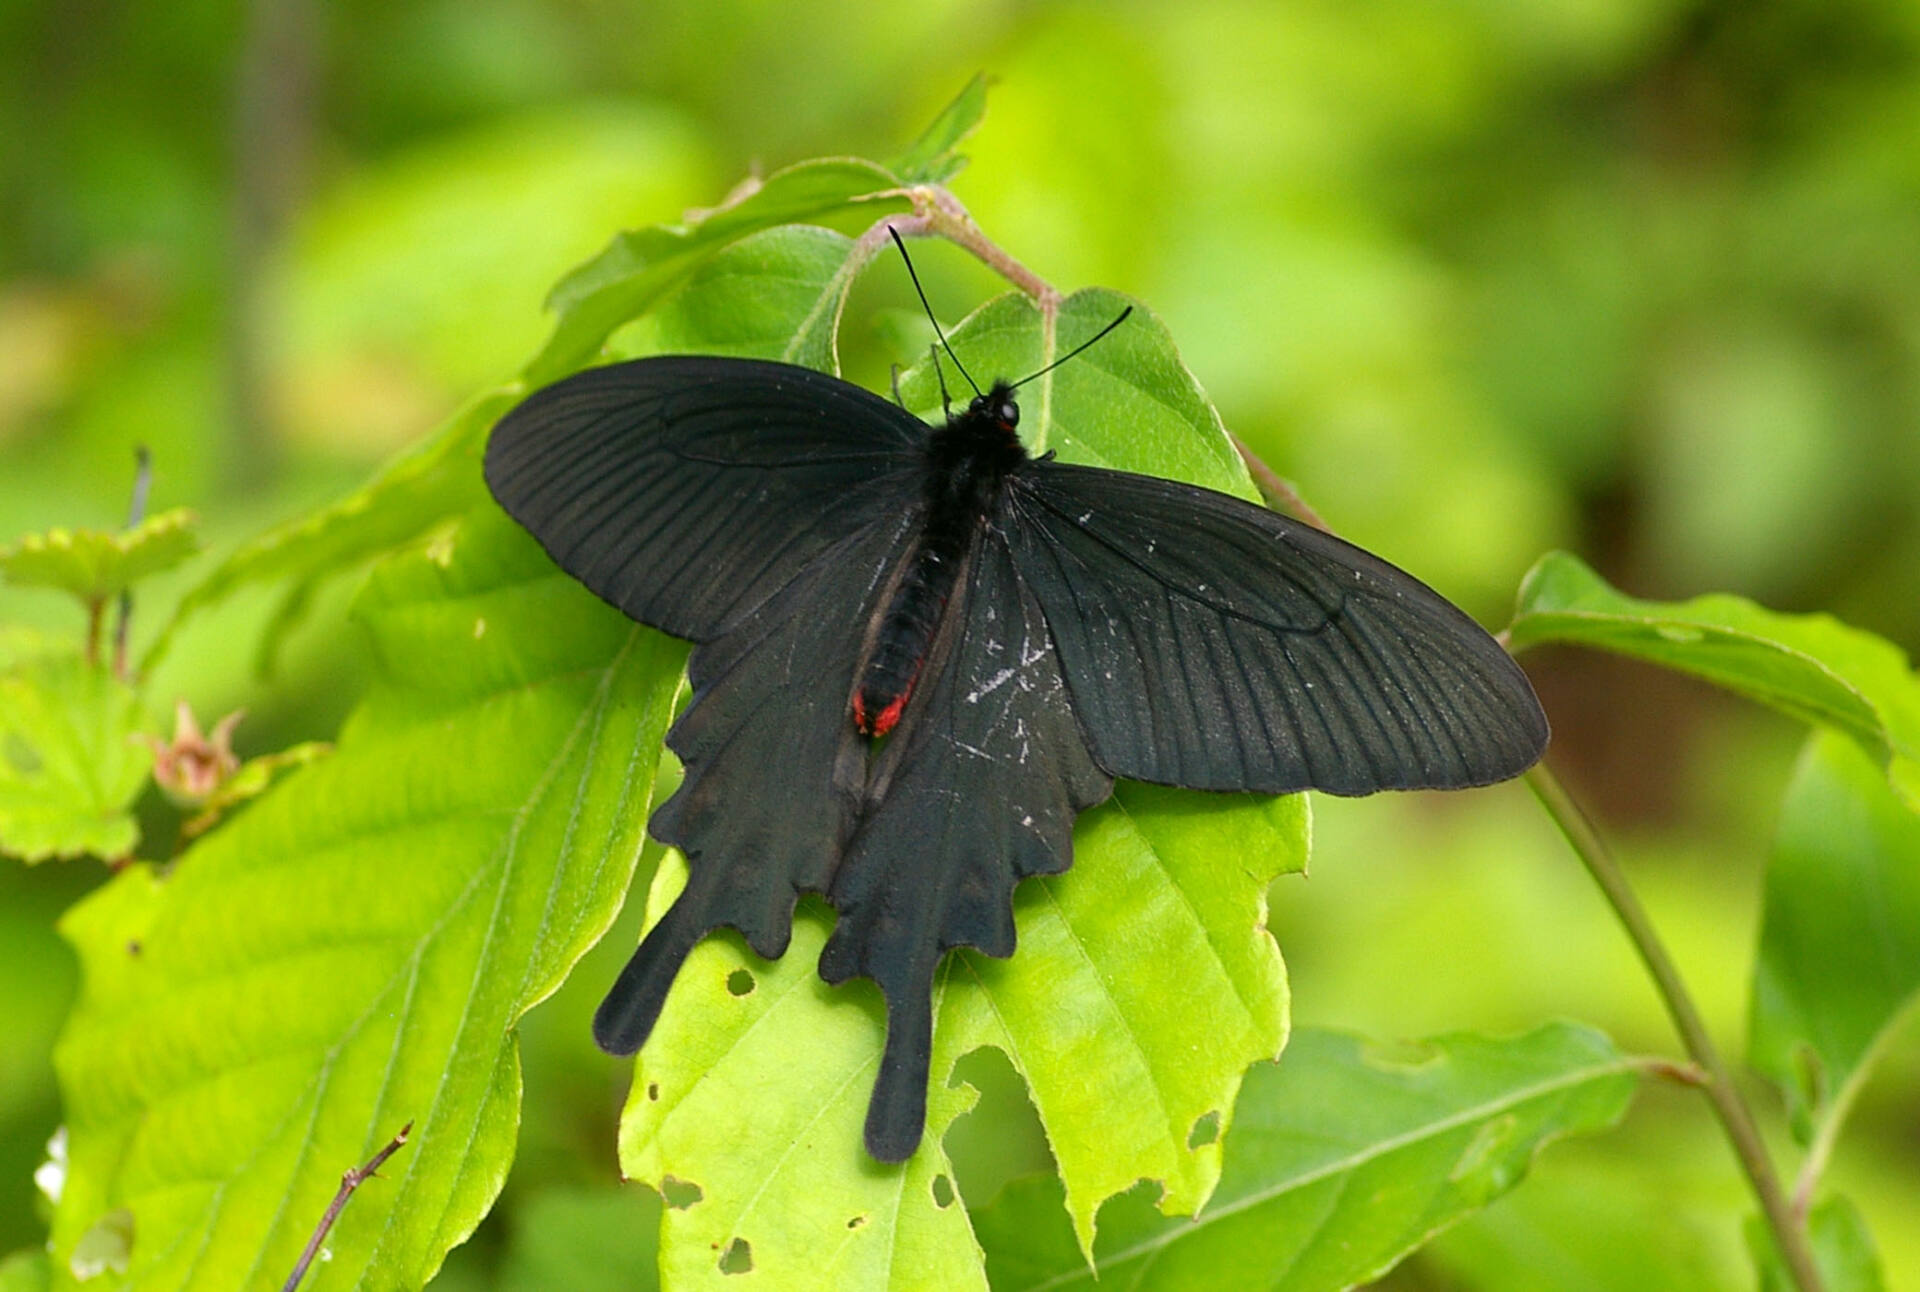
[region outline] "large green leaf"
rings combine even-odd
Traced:
[[[9,667],[6,655],[17,653],[0,646],[0,851],[30,861],[87,855],[116,859],[129,855],[140,837],[131,807],[144,786],[152,763],[151,752],[134,738],[147,724],[136,692],[103,668],[86,665],[74,651],[25,654]]]
[[[954,1193],[940,1136],[973,1102],[972,1088],[948,1084],[954,1061],[983,1044],[1002,1047],[1026,1080],[1068,1184],[1085,1241],[1100,1202],[1146,1176],[1162,1183],[1168,1210],[1193,1211],[1218,1179],[1220,1144],[1246,1064],[1276,1054],[1285,1037],[1286,991],[1278,950],[1264,931],[1265,890],[1278,873],[1305,865],[1306,800],[1217,800],[1128,783],[1113,803],[1081,818],[1071,873],[1025,884],[1015,901],[1019,949],[1008,962],[963,952],[949,961],[937,987],[935,1048],[926,1141],[904,1167],[881,1167],[866,1158],[860,1132],[884,1037],[877,992],[826,987],[813,970],[829,924],[816,907],[797,923],[792,946],[778,963],[761,962],[732,937],[709,939],[690,958],[642,1055],[622,1127],[622,1168],[668,1193],[697,1185],[698,1201],[666,1212],[662,1261],[669,1283],[719,1274],[716,1255],[743,1241],[769,1284],[783,1288],[980,1286],[978,1252]],[[663,866],[648,907],[657,918],[677,893],[685,869]]]
[[[1089,1271],[1060,1213],[1061,1186],[1049,1177],[1018,1182],[975,1217],[995,1289],[1279,1289],[1300,1292],[1345,1288],[1378,1276],[1430,1236],[1515,1186],[1540,1148],[1558,1137],[1606,1128],[1622,1115],[1636,1085],[1636,1066],[1590,1029],[1560,1023],[1505,1041],[1457,1034],[1416,1045],[1379,1049],[1356,1037],[1302,1030],[1277,1065],[1258,1065],[1246,1078],[1219,1188],[1201,1216],[1184,1222],[1159,1215],[1142,1189],[1106,1207]]]
[[[348,1206],[309,1287],[418,1286],[491,1206],[512,1154],[521,1091],[514,1025],[609,925],[631,876],[683,648],[614,614],[556,571],[532,542],[490,507],[477,510],[443,543],[385,565],[357,604],[376,655],[378,682],[345,727],[336,755],[299,771],[163,871],[135,866],[75,909],[62,925],[84,964],[84,991],[55,1055],[71,1133],[69,1173],[53,1231],[58,1266],[102,1216],[124,1208],[134,1217],[130,1269],[112,1284],[150,1289],[279,1287],[341,1177],[408,1121],[412,1140]]]
[[[856,254],[856,242],[839,233],[814,226],[792,225],[748,235],[712,255],[623,339],[633,351],[649,353],[705,353],[783,361],[838,374],[837,335],[847,295],[868,258]]]
[[[865,984],[845,991],[827,987],[814,970],[830,924],[818,906],[809,902],[796,919],[792,943],[779,962],[761,962],[730,935],[708,939],[689,957],[640,1059],[622,1124],[620,1156],[624,1174],[652,1185],[666,1197],[660,1256],[663,1281],[672,1288],[722,1282],[725,1270],[747,1263],[765,1285],[786,1290],[905,1287],[984,1288],[977,1250],[939,1149],[924,1149],[902,1167],[881,1167],[866,1157],[860,1132],[884,1034],[878,995]],[[931,1146],[972,1102],[972,1091],[935,1080],[929,1093],[927,1139]],[[676,856],[661,867],[648,907],[657,916],[684,884],[685,869]],[[944,1075],[958,1056],[948,1033],[939,1031],[934,1071]],[[956,990],[951,968],[936,990],[944,997]],[[944,1177],[946,1206],[934,1191]]]
[[[1882,764],[1892,785],[1911,805],[1920,809],[1920,687],[1902,651],[1883,639],[1823,615],[1787,615],[1769,611],[1742,598],[1716,593],[1677,603],[1650,602],[1622,595],[1570,554],[1550,553],[1525,577],[1509,639],[1513,650],[1550,642],[1584,645],[1626,655],[1696,676],[1807,721],[1829,725],[1854,738]]]
[[[365,562],[395,550],[467,509],[480,494],[479,457],[487,430],[525,390],[515,384],[491,391],[470,402],[424,443],[399,457],[358,490],[327,506],[267,531],[234,551],[183,597],[172,618],[149,647],[141,667],[150,672],[171,649],[182,626],[206,609],[251,584],[281,582],[290,585],[282,611],[272,622],[262,654],[270,656],[275,640],[292,626],[319,583],[362,567]]]
[[[1800,1134],[1831,1139],[1870,1072],[1879,1048],[1920,1000],[1920,817],[1890,790],[1876,763],[1854,743],[1828,731],[1812,738],[1788,789],[1766,878],[1763,919],[1753,985],[1749,1058],[1785,1092]]]
[[[618,234],[606,249],[561,280],[547,302],[558,315],[553,336],[525,372],[529,385],[544,385],[568,373],[591,358],[616,328],[640,316],[720,248],[749,234],[784,224],[842,218],[858,210],[871,220],[911,208],[898,177],[876,164],[852,158],[833,158],[804,162],[775,173],[745,195],[686,225],[655,225]]]

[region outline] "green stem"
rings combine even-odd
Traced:
[[[1645,911],[1594,826],[1558,779],[1542,763],[1527,773],[1527,781],[1604,894],[1651,975],[1684,1046],[1708,1078],[1702,1086],[1752,1186],[1774,1240],[1800,1292],[1820,1292],[1822,1284],[1802,1227],[1796,1220],[1753,1119],[1678,972]]]

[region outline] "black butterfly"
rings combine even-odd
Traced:
[[[1472,619],[1411,576],[1342,540],[1230,496],[1168,480],[1030,457],[1019,441],[1014,386],[1002,380],[936,429],[867,390],[810,369],[758,360],[668,355],[589,369],[532,394],[494,428],[484,462],[490,490],[566,572],[634,619],[695,643],[688,667],[694,699],[666,739],[685,766],[684,784],[649,820],[650,833],[687,856],[686,889],[639,946],[595,1016],[595,1040],[610,1053],[633,1054],[647,1039],[684,957],[712,929],[733,926],[762,958],[784,953],[798,895],[821,892],[839,916],[818,968],[829,984],[868,976],[885,994],[888,1036],[866,1123],[866,1147],[879,1161],[904,1161],[922,1138],[931,1044],[930,994],[937,963],[956,945],[1007,958],[1016,949],[1011,896],[1021,878],[1068,869],[1075,816],[1108,797],[1114,776],[1215,791],[1370,793],[1382,789],[1473,787],[1518,775],[1542,754],[1548,725],[1524,673]]]

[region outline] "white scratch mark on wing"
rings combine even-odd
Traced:
[[[1001,670],[966,696],[967,703],[976,703],[983,697],[998,689],[1015,676],[1017,670],[1010,667]]]

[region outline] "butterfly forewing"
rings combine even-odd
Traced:
[[[567,572],[628,615],[678,636],[701,642],[790,582],[809,562],[900,497],[893,480],[918,469],[927,427],[892,404],[849,383],[793,365],[725,358],[670,355],[587,370],[532,395],[496,426],[486,452],[486,479],[495,496]]]
[[[1113,775],[1202,789],[1283,792],[1312,788],[1350,795],[1391,788],[1455,788],[1489,783],[1516,775],[1539,757],[1548,732],[1525,674],[1475,622],[1418,580],[1352,545],[1239,499],[1180,483],[1100,469],[1035,460],[1008,482],[1014,519],[1007,530],[1021,574],[1043,607],[1082,728],[1099,763]]]

